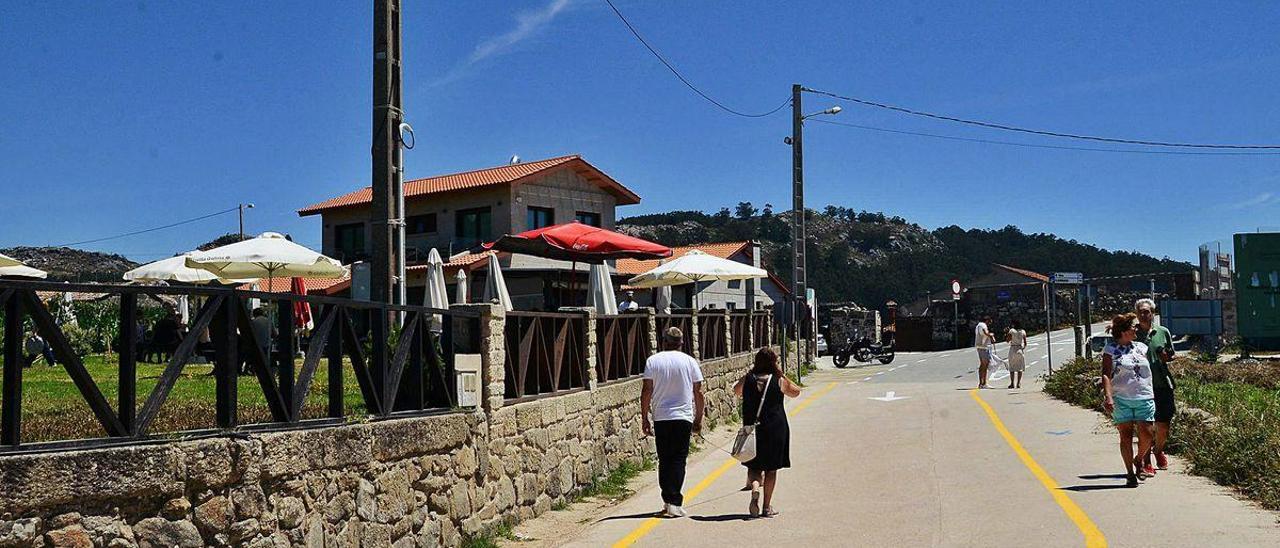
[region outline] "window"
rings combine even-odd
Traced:
[[[406,232],[411,235],[433,233],[437,232],[437,213],[429,213],[420,215],[410,216],[406,220]]]
[[[601,227],[601,216],[599,213],[580,211],[575,213],[575,219],[580,223],[595,227]]]
[[[489,207],[459,210],[455,213],[455,239],[461,248],[469,248],[492,239],[492,214]]]
[[[728,289],[740,289],[742,284],[741,280],[730,280],[728,283]]]
[[[345,263],[361,259],[365,254],[365,230],[364,223],[353,223],[334,226],[334,246],[339,259]]]
[[[554,210],[550,208],[535,207],[531,206],[527,208],[526,231],[550,226],[554,224]]]

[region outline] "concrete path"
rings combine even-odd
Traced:
[[[635,495],[582,526],[576,534],[550,540],[551,545],[592,546],[1280,546],[1279,515],[1260,510],[1206,480],[1183,473],[1179,461],[1138,489],[1125,489],[1114,429],[1098,414],[1047,398],[1034,378],[1046,370],[1045,339],[1041,335],[1028,350],[1028,379],[1021,390],[1004,390],[1007,381],[991,381],[995,389],[974,391],[976,359],[973,349],[931,353],[902,353],[893,364],[821,370],[810,377],[803,395],[790,403],[793,468],[781,472],[775,503],[782,515],[769,519],[746,520],[749,494],[741,491],[746,472],[718,448],[708,447],[690,462],[685,488],[689,518],[657,519],[652,517],[661,504],[652,472]],[[1073,350],[1069,331],[1053,334],[1055,361],[1066,361]],[[706,445],[726,444],[728,431],[709,436]],[[890,390],[896,399],[883,401]]]

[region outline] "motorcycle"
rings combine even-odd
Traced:
[[[841,349],[833,354],[834,365],[839,368],[845,368],[849,363],[851,357],[862,363],[866,363],[876,360],[883,364],[889,364],[894,360],[895,356],[893,341],[889,339],[885,342],[876,342],[867,337],[863,337],[847,345],[842,345]]]

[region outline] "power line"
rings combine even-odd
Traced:
[[[964,137],[900,130],[813,118],[810,121],[839,126],[886,133],[898,134],[977,143],[1032,148],[1117,153],[1171,155],[1224,156],[1271,156],[1280,155],[1280,152],[1214,152],[1167,150],[1151,150],[1117,149],[1038,144]]]
[[[740,111],[727,106],[701,90],[686,78],[660,53],[650,44],[626,18],[610,0],[605,0],[611,9],[637,40],[665,66],[686,86],[698,95],[726,112],[743,117],[754,118],[767,117],[779,111],[790,104],[790,96],[777,107],[766,112],[756,113],[749,113]]]
[[[75,242],[55,245],[55,247],[68,247],[111,240],[152,232],[162,230],[196,222],[202,220],[236,211],[237,211],[239,206],[193,218],[161,226],[121,234],[105,237]]]
[[[827,96],[860,104],[916,116],[994,129],[1053,137],[1135,145],[1163,147],[1221,149],[1280,149],[1280,145],[1205,144],[1155,141],[1094,136],[1033,129],[990,122],[962,118],[916,110],[865,99],[847,96],[825,91],[805,88],[804,91]]]

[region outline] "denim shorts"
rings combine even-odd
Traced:
[[[1153,422],[1155,418],[1155,401],[1152,399],[1143,399],[1137,400],[1118,397],[1113,397],[1114,406],[1113,415],[1113,423],[1118,425],[1133,422]]]

